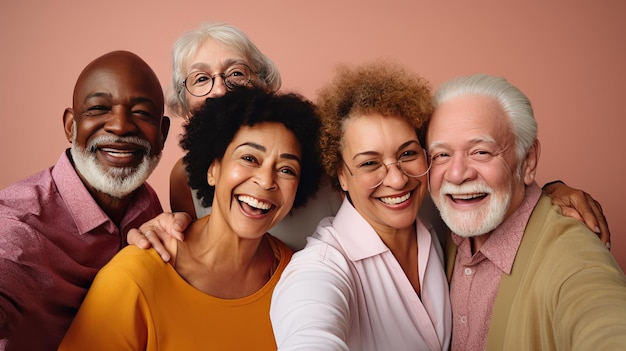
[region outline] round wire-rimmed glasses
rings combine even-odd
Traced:
[[[431,168],[427,158],[426,150],[421,149],[421,151],[412,153],[403,153],[397,161],[386,164],[377,159],[369,160],[358,165],[353,173],[349,166],[343,161],[351,176],[361,183],[365,187],[369,189],[376,188],[382,184],[389,171],[389,166],[396,165],[401,172],[407,176],[413,178],[418,178],[427,174]]]
[[[214,85],[216,77],[221,77],[227,90],[231,90],[237,86],[245,86],[252,80],[252,70],[246,64],[235,64],[227,68],[223,73],[212,75],[203,71],[196,71],[189,73],[183,82],[183,84],[188,92],[192,95],[198,97],[202,97],[208,95],[211,91]]]

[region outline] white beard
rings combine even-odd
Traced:
[[[510,205],[511,197],[510,191],[501,194],[496,192],[485,183],[479,181],[460,185],[455,185],[445,182],[442,186],[439,193],[432,197],[435,204],[439,210],[442,218],[446,224],[454,233],[464,237],[471,237],[483,235],[488,233],[495,229],[498,225],[504,221],[506,213]],[[474,210],[460,211],[452,208],[447,201],[447,194],[473,194],[476,193],[488,193],[488,203]]]
[[[76,140],[76,125],[74,125],[74,134],[72,138],[71,152],[74,163],[77,170],[88,183],[95,189],[116,198],[123,198],[130,194],[137,189],[144,183],[160,161],[161,153],[150,158],[151,144],[144,139],[136,137],[112,137],[104,136],[96,138],[88,145],[86,149],[77,145]],[[136,167],[120,167],[107,170],[98,162],[95,152],[99,144],[106,143],[114,143],[117,142],[133,143],[142,146],[145,150],[142,162]]]

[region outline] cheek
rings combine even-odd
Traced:
[[[279,180],[280,184],[279,185],[284,197],[287,202],[292,203],[295,199],[299,183],[299,181],[295,180],[286,180],[283,179]]]
[[[501,163],[496,166],[490,167],[483,167],[479,172],[479,176],[486,182],[488,186],[497,191],[508,191],[516,176],[516,169],[512,168],[506,163]]]
[[[428,179],[430,186],[431,192],[436,193],[440,188],[443,181],[444,174],[444,170],[445,169],[440,166],[439,167],[433,166],[430,170],[428,175]]]

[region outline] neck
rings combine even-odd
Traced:
[[[123,198],[117,198],[88,187],[88,189],[94,199],[99,206],[119,228],[121,222],[125,215],[129,205],[133,196],[133,193]]]

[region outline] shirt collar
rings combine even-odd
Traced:
[[[335,238],[343,248],[346,254],[351,261],[356,261],[381,254],[390,250],[371,226],[358,212],[349,201],[346,197],[336,215],[332,220],[333,226],[338,234]],[[421,220],[417,219],[417,233],[428,233],[418,244],[430,246],[430,235],[427,229]]]

